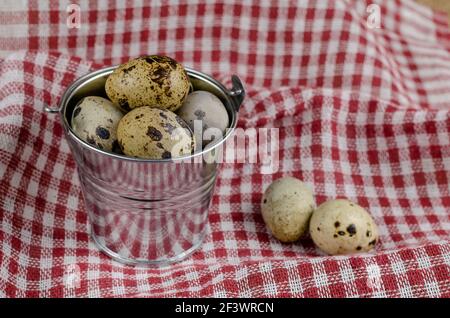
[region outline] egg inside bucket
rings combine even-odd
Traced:
[[[133,59],[119,66],[108,78],[105,84],[105,91],[111,101],[120,107],[126,112],[139,107],[148,106],[175,111],[180,108],[189,93],[190,87],[189,79],[183,66],[172,58],[165,56],[153,55],[149,55]]]
[[[237,110],[242,102],[245,94],[244,89],[239,79],[234,75],[232,79],[236,92],[229,95],[229,92],[223,85],[207,75],[189,68],[185,68],[193,91],[203,91],[213,95],[223,104],[223,110],[226,114],[227,124],[225,130],[221,122],[219,129],[224,131],[222,139],[210,142],[207,140],[203,144],[204,147],[207,143],[209,151],[213,148],[215,144],[225,140],[232,132],[237,122]],[[109,77],[117,67],[110,67],[101,71],[92,72],[88,79],[81,78],[73,84],[79,83],[76,90],[72,92],[64,101],[67,105],[62,113],[63,117],[63,121],[67,123],[70,131],[76,135],[76,133],[70,125],[74,109],[81,100],[88,96],[96,96],[108,99],[105,86]],[[116,155],[126,156],[118,151],[114,151]],[[200,136],[203,140],[203,130]],[[151,160],[151,158],[145,158],[143,159]],[[202,142],[198,146],[202,147]]]

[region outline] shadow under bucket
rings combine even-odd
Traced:
[[[203,156],[211,155],[232,133],[236,126],[238,111],[246,93],[238,76],[232,76],[233,88],[229,90],[216,80],[206,74],[187,68],[186,71],[195,90],[206,90],[220,98],[227,110],[230,124],[228,131],[222,140],[206,150],[195,154],[174,159],[164,159],[158,160],[133,158],[97,149],[77,137],[69,125],[72,111],[79,100],[86,96],[99,96],[106,97],[104,86],[107,78],[117,66],[113,66],[95,71],[80,78],[68,87],[62,98],[58,109],[45,108],[47,112],[59,112],[67,139],[77,164],[86,209],[88,213],[91,226],[91,234],[98,247],[112,258],[123,263],[139,265],[163,265],[182,260],[200,246],[205,233],[208,217],[208,209],[213,192],[218,165],[217,163],[203,160]]]

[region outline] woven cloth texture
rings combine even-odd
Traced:
[[[177,1],[172,2],[116,1],[81,2],[81,28],[69,29],[66,24],[68,1],[8,1],[0,3],[0,255],[0,297],[150,297],[169,296],[200,297],[450,297],[450,57],[450,33],[445,14],[434,12],[411,1]],[[44,105],[56,105],[67,86],[78,77],[100,67],[119,63],[143,54],[168,54],[185,65],[213,75],[229,87],[231,74],[238,74],[245,84],[248,94],[239,114],[239,127],[277,127],[280,136],[279,171],[273,174],[262,174],[258,164],[223,164],[219,173],[209,213],[207,234],[200,249],[185,261],[162,268],[134,268],[114,262],[97,250],[89,235],[89,222],[84,206],[77,171],[58,117],[44,112]],[[380,238],[373,253],[345,256],[324,256],[307,237],[293,244],[282,244],[272,237],[261,218],[260,203],[262,192],[274,179],[288,175],[298,177],[314,192],[317,204],[336,197],[347,197],[369,210],[379,228]],[[369,28],[367,7],[371,2],[380,4],[381,28]],[[79,276],[79,283],[69,286],[65,280],[68,270]]]

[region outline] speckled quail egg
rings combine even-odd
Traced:
[[[193,135],[186,123],[178,116],[174,113],[168,110],[149,107],[139,107],[126,114],[119,123],[117,132],[119,145],[125,155],[141,158],[154,159],[169,159],[191,154],[195,146],[195,140]]]
[[[283,242],[293,242],[297,240],[307,231],[310,217],[315,207],[315,202],[312,193],[303,182],[298,179],[291,177],[285,177],[276,180],[268,187],[263,195],[261,204],[262,206],[262,215],[266,224],[277,239]]]
[[[117,150],[117,136],[116,132],[118,124],[123,115],[119,108],[117,107],[107,99],[97,96],[89,96],[82,99],[75,107],[72,114],[71,123],[71,127],[77,136],[88,143],[100,149],[108,151],[113,151]]]
[[[315,244],[326,253],[331,255],[346,254],[370,251],[375,245],[378,238],[378,232],[377,227],[374,221],[367,211],[357,204],[345,199],[338,199],[336,200],[331,200],[320,205],[313,214],[310,221],[310,234]]]
[[[229,124],[229,119],[227,111],[220,99],[212,93],[205,91],[194,91],[187,97],[182,106],[178,111],[177,114],[187,122],[191,129],[195,132],[194,120],[198,120],[201,125],[202,133],[209,128],[219,128],[223,136]],[[203,146],[210,142],[210,140],[205,138],[203,141]]]
[[[126,112],[137,107],[148,106],[175,111],[181,106],[188,94],[191,86],[188,76],[183,66],[170,57],[154,55],[150,55],[131,60],[115,69],[112,74],[108,77],[105,85],[105,89],[108,96],[114,103],[118,105]]]

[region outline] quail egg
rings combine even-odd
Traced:
[[[292,242],[296,241],[307,231],[310,218],[315,206],[315,202],[312,193],[303,182],[298,179],[291,177],[285,177],[274,181],[268,188],[263,195],[261,204],[262,208],[262,215],[266,224],[277,239],[283,242]]]
[[[180,117],[186,121],[194,133],[196,133],[196,129],[194,121],[199,121],[200,126],[198,127],[202,129],[203,143],[203,146],[210,142],[210,138],[203,135],[206,129],[211,128],[215,128],[219,129],[222,135],[224,134],[226,129],[229,125],[229,119],[227,111],[225,107],[219,98],[210,92],[198,90],[200,91],[195,91],[188,95],[182,106],[177,113]]]
[[[117,136],[116,132],[118,124],[123,116],[122,112],[110,101],[104,98],[97,96],[89,96],[82,99],[75,107],[72,114],[71,122],[71,126],[75,134],[80,138],[90,144],[100,149],[108,151],[113,151],[117,150]]]
[[[189,92],[191,84],[183,66],[170,57],[154,55],[150,55],[134,59],[120,66],[108,77],[105,85],[105,89],[108,96],[114,103],[118,105],[126,112],[137,107],[148,106],[175,111],[182,105]]]
[[[346,254],[370,251],[375,245],[378,238],[378,232],[377,227],[374,221],[367,211],[357,204],[345,199],[339,199],[326,202],[320,205],[312,215],[310,223],[310,234],[315,244],[326,253],[331,255]]]
[[[117,132],[119,145],[125,155],[141,158],[156,159],[169,159],[191,154],[195,146],[195,140],[192,133],[186,123],[178,116],[174,113],[168,110],[149,107],[148,106],[134,109],[125,115],[119,123]]]

